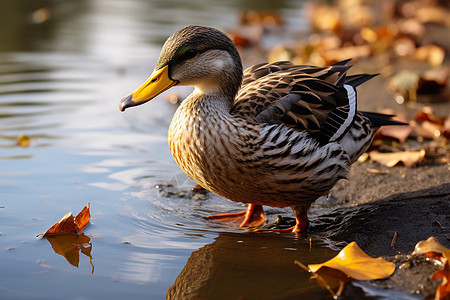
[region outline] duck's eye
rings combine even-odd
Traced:
[[[187,59],[190,59],[196,56],[197,55],[197,51],[195,49],[191,49],[187,51],[184,56],[186,60]]]

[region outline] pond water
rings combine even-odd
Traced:
[[[196,184],[186,178],[171,157],[166,138],[169,123],[176,107],[164,100],[164,95],[144,106],[119,113],[118,101],[145,80],[153,68],[163,42],[173,31],[187,24],[198,23],[226,29],[236,25],[239,11],[252,8],[277,9],[292,28],[304,26],[301,1],[251,1],[93,0],[63,1],[41,0],[2,0],[0,7],[0,299],[106,299],[112,298],[149,299],[163,299],[166,295],[181,300],[180,291],[191,290],[193,298],[210,299],[319,299],[331,296],[294,263],[296,259],[305,264],[324,261],[336,253],[322,237],[309,236],[297,237],[287,234],[253,234],[239,228],[232,228],[207,222],[203,217],[209,214],[243,210],[245,206],[211,195],[191,195],[190,189]],[[68,212],[78,213],[88,202],[91,206],[92,220],[84,231],[92,246],[90,253],[74,251],[76,258],[66,258],[56,253],[47,239],[36,238]],[[32,139],[29,147],[18,147],[17,138],[22,134]],[[290,214],[288,210],[268,209],[272,219],[278,214]],[[186,95],[190,89],[176,89],[182,95]]]

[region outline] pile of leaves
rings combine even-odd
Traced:
[[[320,286],[328,290],[335,300],[342,294],[345,284],[354,280],[361,281],[385,279],[391,276],[396,270],[396,265],[382,258],[373,258],[366,254],[355,242],[352,242],[345,247],[333,258],[321,264],[310,264],[306,266],[298,260],[294,262],[302,268],[311,273],[313,279],[316,279]],[[411,255],[414,256],[424,255],[435,265],[436,269],[435,273],[430,275],[432,279],[441,280],[435,295],[436,300],[450,299],[450,269],[449,264],[450,254],[450,250],[441,245],[437,239],[431,236],[428,240],[417,243],[414,250]]]
[[[411,167],[426,164],[438,164],[450,162],[450,117],[437,117],[431,107],[426,106],[418,110],[414,118],[410,120],[404,115],[397,116],[397,120],[410,124],[406,126],[386,126],[379,129],[369,152],[360,157],[360,161],[364,161],[368,158],[388,167],[392,167],[398,164],[402,164],[407,167]],[[388,113],[394,113],[391,111],[384,111]]]

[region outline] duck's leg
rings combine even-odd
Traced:
[[[243,227],[257,227],[263,225],[265,221],[265,217],[262,205],[249,204],[247,210],[242,212],[213,215],[210,215],[205,218],[227,224],[232,225]]]
[[[309,221],[307,213],[307,211],[309,207],[299,206],[291,206],[291,208],[294,212],[296,215],[296,225],[288,228],[278,229],[256,229],[253,231],[258,232],[282,232],[295,233],[299,233],[307,231],[309,225]]]
[[[307,213],[307,211],[309,207],[299,206],[291,206],[292,209],[296,215],[296,225],[293,227],[292,232],[302,232],[307,231],[307,230],[309,226],[309,221]]]

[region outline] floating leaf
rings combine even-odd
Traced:
[[[25,135],[22,134],[17,137],[17,145],[24,148],[29,147],[32,141],[33,140],[29,137]]]
[[[88,205],[83,208],[80,212],[75,218],[75,223],[80,229],[81,230],[89,223],[91,215],[90,216],[89,206],[90,208],[90,203],[88,203]]]
[[[43,237],[46,237],[56,235],[75,235],[81,232],[81,231],[88,223],[90,219],[90,214],[89,210],[90,204],[86,205],[76,217],[73,216],[71,212],[68,213],[60,220],[44,233]]]
[[[412,167],[421,162],[425,157],[425,150],[421,149],[420,151],[405,151],[389,153],[384,153],[377,151],[373,151],[369,152],[370,159],[388,167],[392,167],[396,165],[401,162],[407,167]]]
[[[86,205],[75,218],[70,211],[64,217],[50,228],[43,236],[47,238],[55,252],[65,257],[68,262],[74,266],[78,267],[79,263],[79,252],[80,252],[89,257],[92,268],[92,274],[94,270],[91,253],[92,245],[88,236],[84,235],[81,231],[90,221],[90,204]]]
[[[71,234],[76,235],[79,228],[75,223],[75,219],[71,212],[69,212],[55,224],[49,229],[48,229],[44,235],[44,237],[60,234],[69,235]]]
[[[339,252],[337,256],[326,262],[321,264],[312,264],[307,267],[313,272],[317,272],[320,268],[325,267],[336,269],[357,280],[368,280],[383,279],[392,275],[395,270],[395,264],[387,261],[380,257],[378,258],[373,258],[367,255],[364,251],[360,249],[356,242],[352,242]]]
[[[421,241],[417,243],[414,250],[412,254],[415,255],[425,254],[429,252],[433,252],[441,254],[450,249],[448,249],[441,244],[440,243],[436,238],[432,237],[430,237],[425,241]]]

